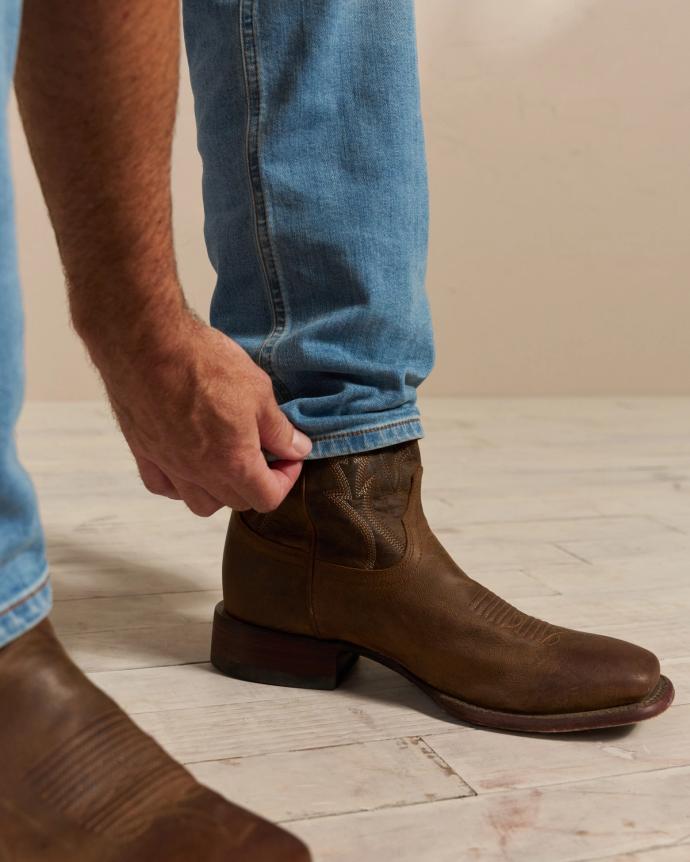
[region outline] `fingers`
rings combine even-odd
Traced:
[[[174,485],[158,466],[149,460],[141,456],[135,454],[135,458],[142,482],[150,493],[167,497],[178,500],[181,498]]]
[[[257,418],[260,441],[265,450],[281,459],[298,460],[305,458],[311,450],[312,444],[308,437],[292,425],[271,395],[267,400],[261,413]]]
[[[196,515],[203,517],[209,517],[226,505],[214,497],[201,487],[178,477],[174,476],[172,480],[181,498],[190,510]]]
[[[201,517],[208,517],[220,509],[227,507],[239,511],[246,511],[252,507],[240,494],[233,491],[222,493],[218,496],[196,484],[173,477],[173,481],[181,492],[181,498],[192,512]]]
[[[258,512],[268,512],[277,508],[289,492],[301,472],[302,460],[282,460],[273,462],[269,465],[261,451],[257,449],[252,451],[230,465],[228,471],[230,480],[235,490]]]
[[[239,511],[247,510],[252,507],[239,494],[229,493],[226,500],[222,502],[199,486],[176,476],[170,478],[155,464],[143,456],[135,455],[135,459],[143,482],[148,491],[156,495],[167,497],[174,500],[182,500],[193,513],[202,517],[208,517],[223,507],[228,506]]]

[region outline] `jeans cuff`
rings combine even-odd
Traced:
[[[22,598],[0,612],[0,648],[19,637],[47,617],[52,607],[52,590],[47,570],[42,572],[36,580],[36,585]]]
[[[413,417],[366,428],[340,432],[312,438],[313,447],[307,459],[308,460],[360,453],[424,437],[423,428],[419,417]]]

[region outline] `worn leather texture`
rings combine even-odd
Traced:
[[[367,453],[305,462],[300,478],[284,503],[268,517],[258,518],[256,513],[233,513],[224,558],[224,597],[227,614],[256,625],[361,646],[400,664],[420,680],[446,694],[489,709],[536,714],[566,713],[614,707],[638,701],[656,687],[660,677],[659,661],[651,652],[622,640],[556,626],[523,613],[468,576],[448,554],[428,525],[421,503],[422,466],[416,440]]]
[[[287,832],[234,805],[196,782],[190,773],[168,756],[154,740],[140,730],[111,699],[90,683],[65,654],[47,620],[0,651],[0,860],[11,862],[187,862],[194,860],[285,862],[308,862],[310,856],[302,844]]]

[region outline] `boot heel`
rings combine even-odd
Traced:
[[[223,673],[240,679],[267,684],[316,689],[334,689],[343,681],[358,659],[358,654],[334,642],[320,640],[310,637],[279,632],[240,621],[227,614],[221,601],[215,608],[211,649],[211,663]]]

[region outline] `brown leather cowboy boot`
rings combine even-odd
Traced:
[[[420,501],[421,468],[418,444],[413,441],[361,454],[306,461],[298,482],[278,509],[266,515],[251,511],[231,515],[223,568],[224,602],[216,608],[211,661],[226,674],[259,682],[319,688],[335,688],[362,654],[407,676],[453,716],[478,725],[511,730],[552,732],[578,730],[627,724],[655,716],[670,706],[674,690],[653,653],[624,641],[554,626],[522,613],[462,572],[429,529]]]
[[[64,653],[47,620],[0,651],[0,861],[18,862],[222,862],[309,862],[309,852],[297,839],[281,829],[228,802],[202,786],[132,722],[114,702],[89,682]]]

